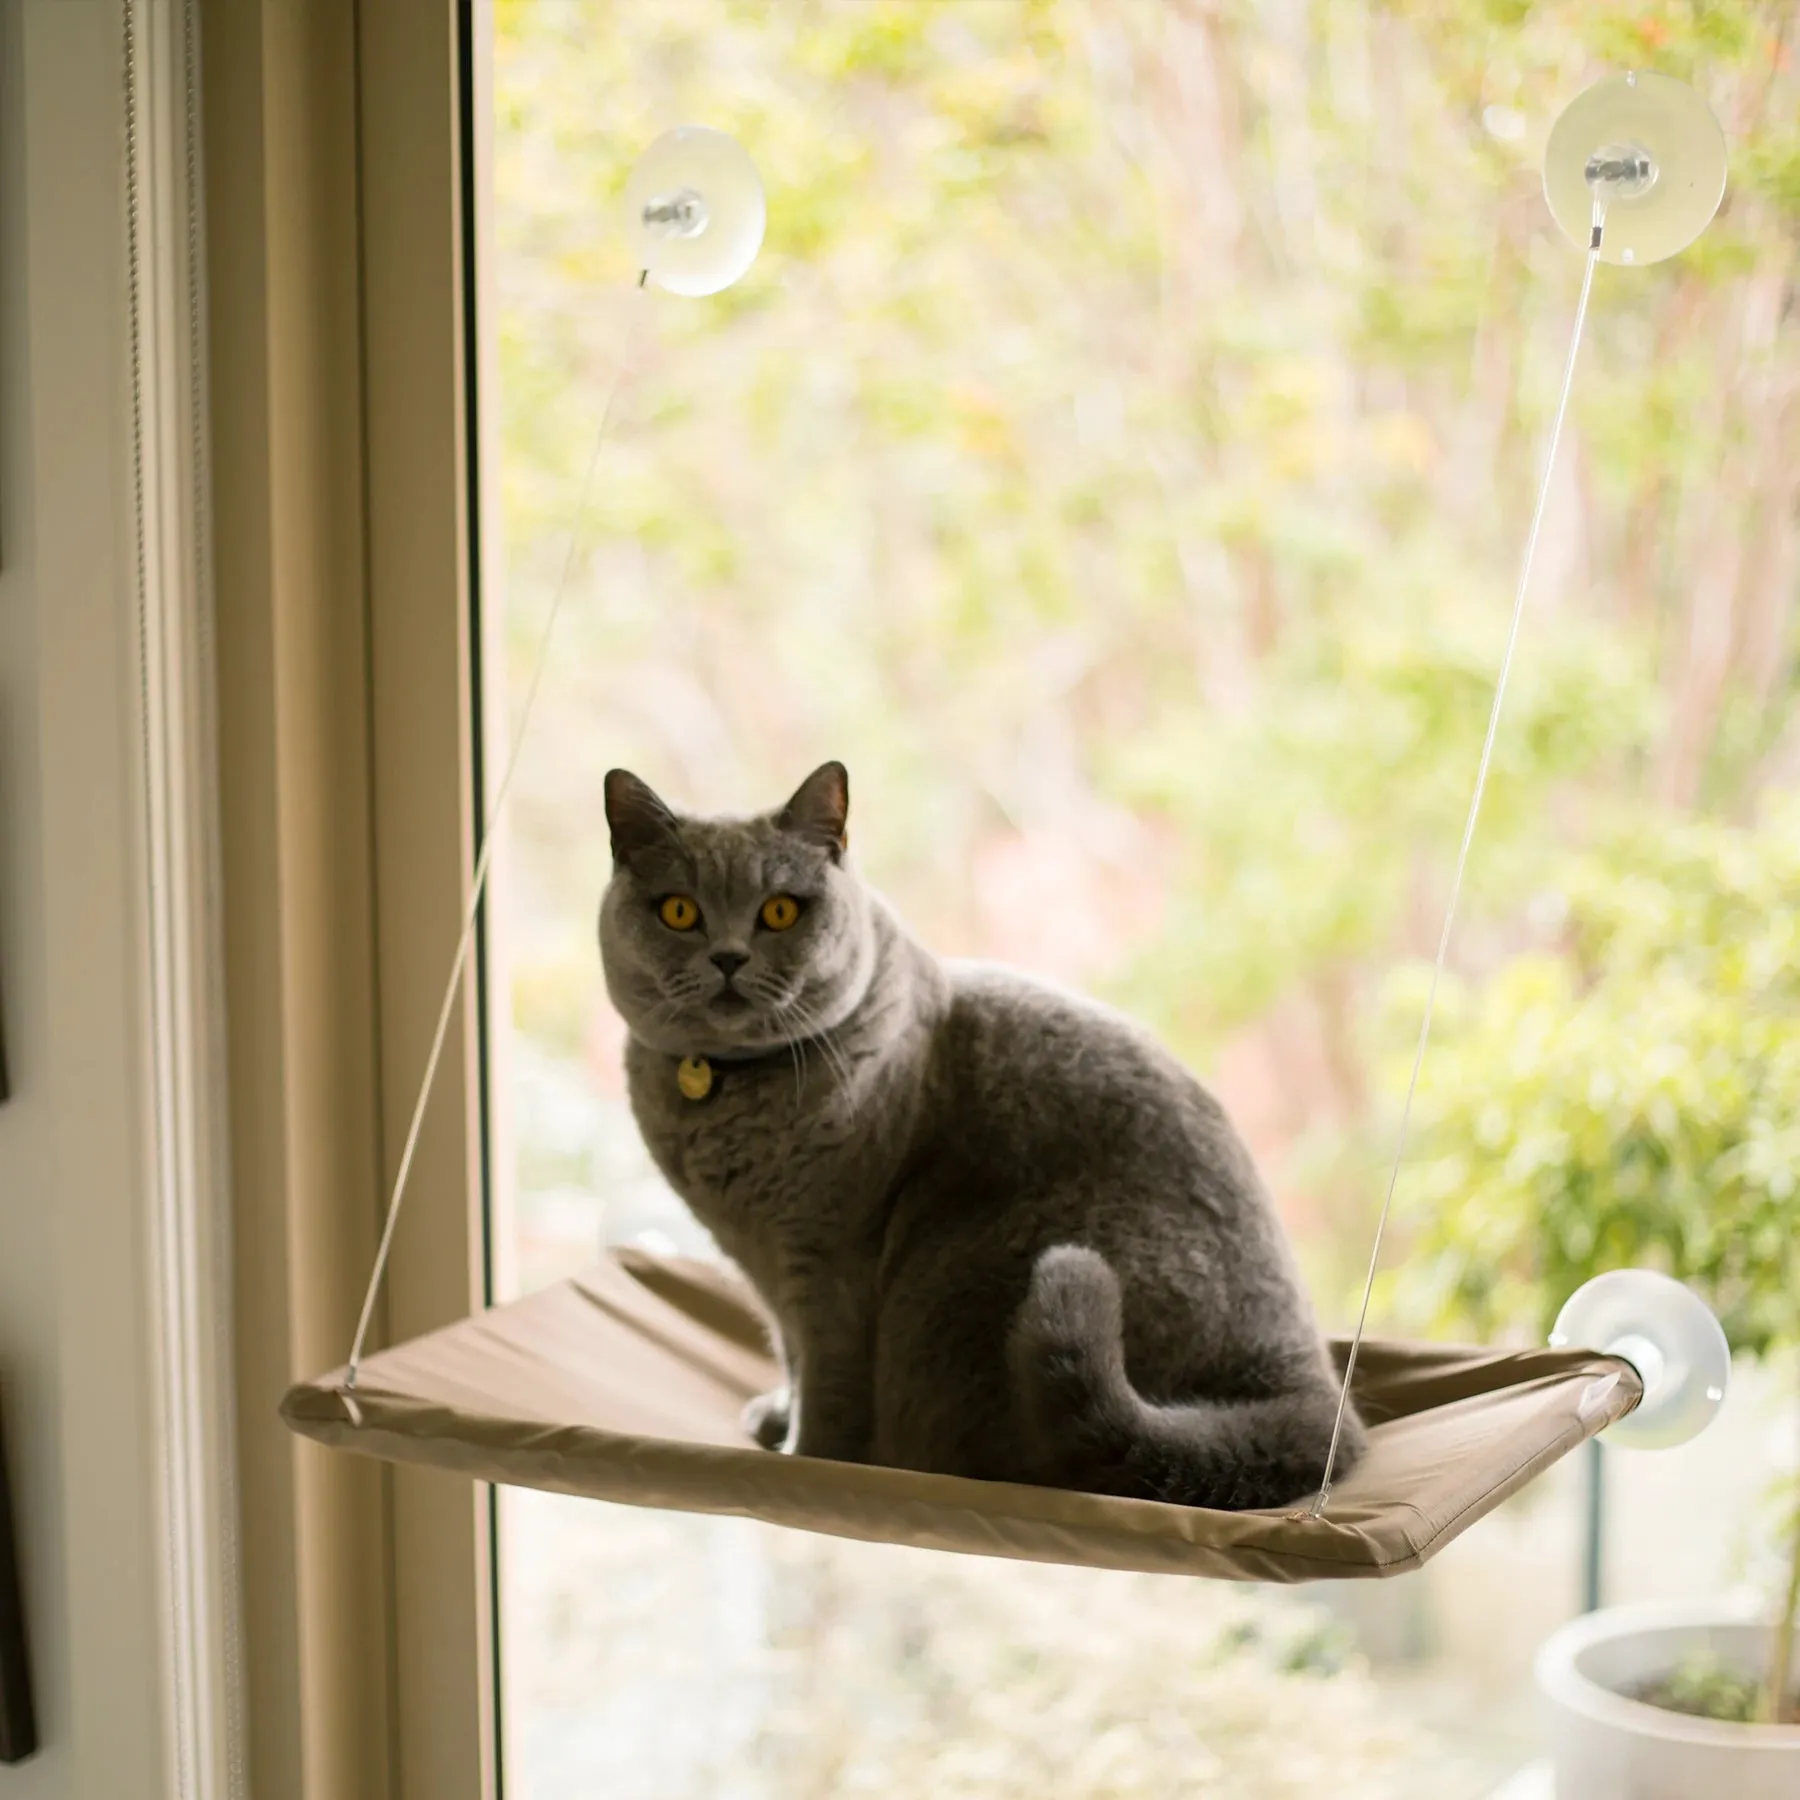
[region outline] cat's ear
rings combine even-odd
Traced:
[[[673,838],[677,822],[674,813],[648,785],[629,771],[613,768],[604,779],[605,811],[611,834],[612,851],[616,862],[626,862],[633,854],[669,844]]]
[[[779,828],[828,850],[836,860],[847,849],[848,775],[843,763],[829,760],[807,777],[777,817]]]

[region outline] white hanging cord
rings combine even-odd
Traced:
[[[383,1228],[341,1387],[356,1423],[361,1421],[351,1400],[377,1296],[383,1279],[428,1104],[474,938],[500,820],[509,795],[546,669],[553,634],[578,554],[581,531],[615,402],[629,371],[644,303],[633,295],[623,348],[604,402],[572,518],[565,557],[540,637],[504,771],[482,830],[463,922],[395,1178]],[[643,291],[646,279],[640,274],[636,290]]]
[[[1391,1166],[1371,1252],[1358,1318],[1346,1362],[1321,1489],[1311,1508],[1311,1517],[1320,1518],[1330,1496],[1352,1383],[1365,1330],[1385,1232],[1407,1145],[1411,1118],[1471,846],[1483,798],[1527,596],[1530,577],[1550,493],[1551,480],[1569,401],[1604,225],[1604,202],[1595,200],[1588,253],[1561,388],[1518,579],[1512,615],[1426,999]]]

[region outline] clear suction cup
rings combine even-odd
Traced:
[[[1635,1448],[1669,1448],[1689,1441],[1708,1425],[1722,1404],[1729,1379],[1730,1357],[1724,1333],[1708,1306],[1687,1287],[1666,1276],[1645,1270],[1615,1270],[1596,1277],[1577,1290],[1562,1308],[1549,1339],[1553,1347],[1588,1346],[1632,1364],[1644,1384],[1642,1403],[1603,1434],[1607,1441]]]
[[[1703,99],[1688,84],[1650,71],[1634,71],[1602,80],[1575,97],[1552,128],[1545,151],[1544,182],[1548,205],[1563,232],[1585,250],[1589,244],[1595,200],[1605,200],[1606,212],[1600,260],[1616,264],[1647,264],[1672,256],[1694,242],[1715,214],[1726,183],[1726,150],[1721,128]]]
[[[634,166],[626,185],[627,227],[639,264],[663,289],[687,296],[710,295],[731,286],[749,269],[761,246],[766,222],[765,195],[754,164],[736,139],[710,128],[684,125],[659,136]]]

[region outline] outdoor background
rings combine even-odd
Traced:
[[[1609,1462],[1609,1598],[1705,1593],[1760,1575],[1800,1281],[1800,730],[1792,706],[1800,606],[1800,15],[1792,4],[1078,0],[497,0],[488,315],[507,693],[518,699],[559,571],[602,404],[624,370],[512,815],[497,900],[500,1099],[510,1138],[496,1214],[504,1286],[532,1287],[632,1238],[704,1247],[636,1142],[593,938],[608,856],[600,777],[619,763],[696,809],[768,808],[828,755],[850,765],[858,862],[938,951],[997,956],[1084,987],[1145,1018],[1224,1098],[1260,1158],[1328,1322],[1353,1314],[1582,271],[1542,203],[1540,151],[1559,108],[1606,71],[1650,66],[1695,82],[1725,127],[1733,173],[1721,217],[1682,258],[1645,270],[1603,268],[1382,1285],[1376,1329],[1533,1340],[1586,1272],[1637,1261],[1706,1285],[1746,1357],[1721,1427],[1686,1452]],[[970,1561],[509,1493],[504,1583],[509,1791],[530,1800],[794,1800],[803,1796],[1483,1796],[1535,1750],[1530,1653],[1578,1605],[1582,1465],[1576,1458],[1416,1578],[1296,1595]],[[709,301],[636,291],[618,200],[632,159],[680,122],[735,133],[768,188],[768,241],[743,282]]]

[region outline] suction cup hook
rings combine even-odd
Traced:
[[[1589,248],[1597,201],[1606,207],[1600,259],[1613,264],[1647,264],[1672,256],[1694,242],[1716,213],[1726,182],[1726,152],[1722,130],[1704,100],[1688,84],[1654,72],[1634,71],[1602,80],[1575,97],[1553,126],[1546,146],[1544,172],[1545,197],[1559,226],[1578,246]]]
[[[683,125],[659,136],[634,166],[626,184],[627,227],[641,268],[667,291],[690,296],[710,295],[731,286],[748,270],[759,250],[767,220],[764,193],[756,168],[742,146],[727,134],[704,127]]]
[[[1646,1270],[1616,1270],[1597,1276],[1578,1289],[1561,1309],[1549,1341],[1555,1347],[1588,1346],[1632,1364],[1644,1384],[1641,1404],[1602,1434],[1607,1441],[1635,1448],[1669,1448],[1689,1441],[1710,1423],[1723,1401],[1729,1378],[1730,1357],[1725,1335],[1711,1311],[1691,1289],[1666,1276]]]

